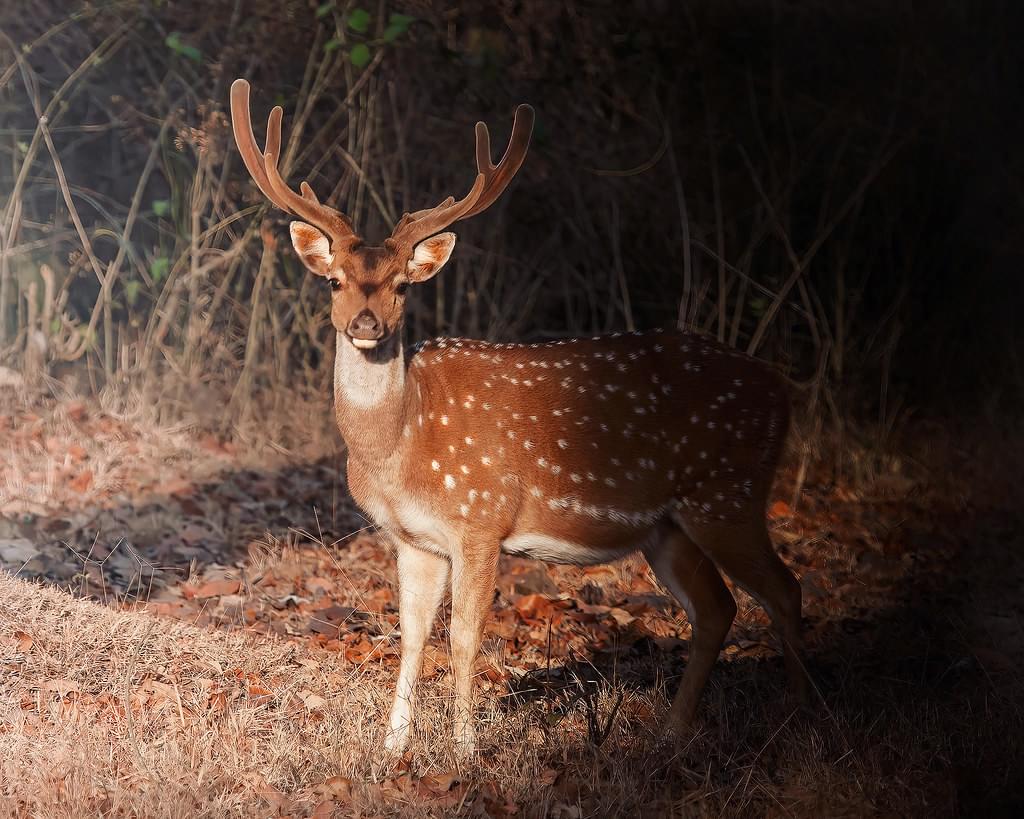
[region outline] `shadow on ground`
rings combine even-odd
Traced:
[[[807,599],[808,663],[820,696],[809,714],[794,711],[785,700],[783,665],[778,657],[753,658],[739,651],[716,668],[700,727],[683,747],[647,764],[665,766],[666,784],[693,755],[735,753],[722,765],[744,759],[758,775],[784,782],[794,754],[811,754],[832,777],[843,762],[877,770],[878,781],[912,793],[941,813],[1024,812],[1024,692],[1020,669],[1024,667],[1024,562],[1016,516],[996,510],[975,512],[952,527],[928,516],[903,526],[889,550],[901,554],[897,562],[872,554],[848,562],[862,588],[838,608],[814,594]],[[333,457],[273,471],[227,469],[200,483],[179,482],[141,498],[115,497],[110,503],[0,521],[0,541],[7,570],[105,600],[142,599],[217,567],[247,568],[254,546],[317,544],[328,553],[343,553],[351,535],[367,525],[345,492],[341,458]],[[517,677],[503,700],[506,709],[536,708],[542,721],[582,710],[589,726],[585,743],[566,752],[591,760],[610,736],[623,688],[653,694],[673,687],[685,663],[685,645],[671,649],[643,636]],[[763,623],[740,621],[731,636],[731,645],[769,639]],[[789,561],[798,565],[810,545],[785,547]],[[354,627],[359,618],[349,613],[331,628]],[[866,804],[884,809],[876,786]],[[395,613],[390,597],[378,610]],[[847,577],[825,586],[850,585]]]

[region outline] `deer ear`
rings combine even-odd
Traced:
[[[414,282],[423,282],[434,276],[449,259],[456,241],[456,234],[449,232],[438,234],[422,241],[415,246],[413,254],[407,265],[407,270],[410,280]]]
[[[290,225],[290,231],[293,247],[304,264],[310,272],[320,276],[326,276],[330,269],[333,259],[328,238],[318,229],[308,224],[298,221],[292,221]]]

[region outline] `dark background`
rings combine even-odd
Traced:
[[[172,371],[204,386],[254,393],[302,377],[320,390],[330,345],[325,288],[302,273],[288,251],[285,214],[265,208],[230,222],[242,207],[263,203],[239,161],[226,123],[227,88],[237,75],[251,80],[257,136],[272,102],[285,106],[285,143],[302,111],[301,152],[288,171],[293,186],[306,175],[320,195],[350,213],[372,242],[391,228],[369,191],[372,186],[392,217],[464,191],[472,177],[472,123],[485,118],[499,151],[517,103],[528,100],[539,115],[530,155],[514,186],[487,214],[460,225],[456,263],[416,295],[410,336],[447,332],[519,340],[684,322],[772,360],[790,375],[825,428],[858,423],[883,437],[916,414],[964,420],[1016,410],[1023,395],[1017,289],[1022,247],[1020,14],[1014,2],[554,2],[446,3],[166,2],[77,4],[27,3],[5,9],[0,166],[6,242],[3,342],[10,362],[43,346],[43,369],[59,370],[77,334],[92,389]],[[39,137],[32,100],[44,109],[58,96],[49,117],[54,144],[100,270],[124,255],[105,296],[70,218],[51,153]],[[53,268],[66,316],[32,322],[29,301],[45,314],[41,264]],[[409,15],[397,37],[381,38],[394,13]],[[362,42],[372,60],[367,68],[354,65],[351,50]],[[351,14],[364,5],[369,24],[352,27]],[[271,271],[260,284],[261,258]]]

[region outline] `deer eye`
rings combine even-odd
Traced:
[[[397,295],[405,295],[408,290],[409,290],[410,284],[409,282],[401,282],[395,286],[395,291]]]
[[[329,278],[328,280],[332,291],[337,291],[341,289],[342,283],[340,279],[334,278]]]

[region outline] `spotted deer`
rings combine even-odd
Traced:
[[[270,112],[265,150],[259,150],[251,126],[248,82],[238,79],[230,91],[235,140],[253,180],[274,205],[302,219],[289,225],[294,249],[309,271],[328,280],[332,291],[331,319],[336,331],[334,391],[336,421],[347,448],[348,485],[354,499],[393,544],[397,553],[402,658],[386,738],[390,751],[405,748],[413,725],[414,693],[424,646],[449,579],[452,590],[450,641],[456,692],[455,739],[464,752],[474,748],[472,671],[494,593],[499,552],[582,565],[613,561],[640,550],[656,576],[685,609],[692,631],[690,658],[670,712],[672,726],[688,726],[737,610],[719,569],[766,607],[781,638],[791,687],[799,697],[805,684],[800,656],[801,586],[774,552],[765,524],[765,505],[787,429],[788,407],[782,379],[766,366],[698,334],[672,330],[524,344],[440,338],[403,350],[403,310],[409,287],[435,276],[451,256],[456,237],[444,228],[484,211],[501,195],[525,159],[535,118],[529,106],[518,107],[508,148],[497,165],[492,164],[487,126],[476,125],[477,176],[466,196],[403,216],[382,246],[366,246],[345,215],[320,203],[306,181],[294,192],[278,173],[282,109]]]

